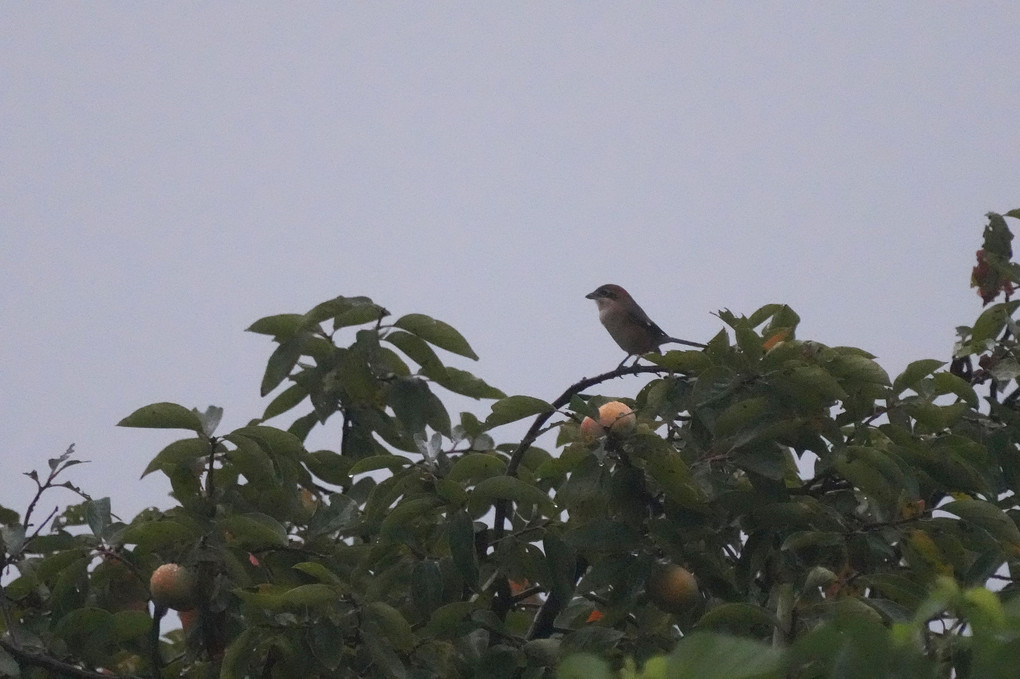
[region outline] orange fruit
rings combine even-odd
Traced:
[[[195,584],[194,577],[189,569],[174,563],[160,565],[153,573],[150,579],[150,591],[153,601],[157,604],[180,611],[192,608],[194,595]]]

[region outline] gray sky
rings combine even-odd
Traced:
[[[261,315],[304,311],[333,295],[368,295],[395,313],[428,313],[459,328],[482,358],[479,363],[450,359],[506,391],[551,399],[575,380],[614,367],[621,357],[584,295],[605,281],[624,284],[666,331],[691,339],[707,339],[720,328],[715,309],[749,313],[766,302],[788,302],[803,318],[799,337],[868,348],[891,373],[918,357],[948,358],[956,325],[973,322],[981,302],[967,286],[986,211],[1020,207],[1020,61],[1015,44],[1020,8],[1016,3],[757,3],[348,3],[268,4],[7,3],[0,28],[0,350],[3,474],[0,503],[22,511],[32,484],[22,475],[75,442],[83,460],[70,478],[128,518],[147,504],[166,504],[163,478],[137,476],[174,433],[118,429],[114,423],[141,405],[160,400],[226,408],[222,432],[245,423],[265,408],[257,388],[272,344],[242,330]],[[606,389],[632,395],[638,383],[619,382]],[[73,498],[55,493],[43,507]]]

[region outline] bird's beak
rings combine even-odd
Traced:
[[[597,298],[597,291],[593,291],[585,296],[586,299],[591,299],[593,300]]]

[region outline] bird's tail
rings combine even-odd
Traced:
[[[699,343],[676,338],[668,337],[661,343],[675,343],[688,346],[704,349],[707,345]]]

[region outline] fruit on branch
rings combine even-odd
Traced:
[[[191,608],[178,611],[178,616],[182,625],[182,629],[185,635],[189,634],[194,627],[198,613],[197,609]]]
[[[174,563],[160,565],[153,573],[150,579],[150,591],[153,601],[159,606],[170,608],[180,611],[192,608],[194,604],[195,582],[194,574],[187,568]]]
[[[610,431],[611,433],[623,436],[633,433],[636,426],[636,416],[631,408],[622,402],[616,401],[610,401],[599,407],[599,421],[602,427]]]
[[[646,584],[646,590],[652,603],[662,610],[669,613],[681,613],[685,611],[697,601],[699,594],[698,584],[694,575],[686,569],[676,564],[659,562],[653,565]]]
[[[305,488],[300,488],[298,495],[298,505],[299,507],[298,516],[300,520],[305,521],[309,520],[314,514],[318,505],[318,500],[312,492]]]
[[[589,417],[585,417],[581,423],[580,428],[580,438],[582,442],[589,445],[592,444],[600,438],[605,435],[605,432],[597,421]]]
[[[636,425],[636,415],[630,407],[619,401],[610,401],[599,407],[599,421],[586,416],[580,426],[580,437],[583,442],[590,444],[608,432],[618,436],[627,436],[634,432]]]

